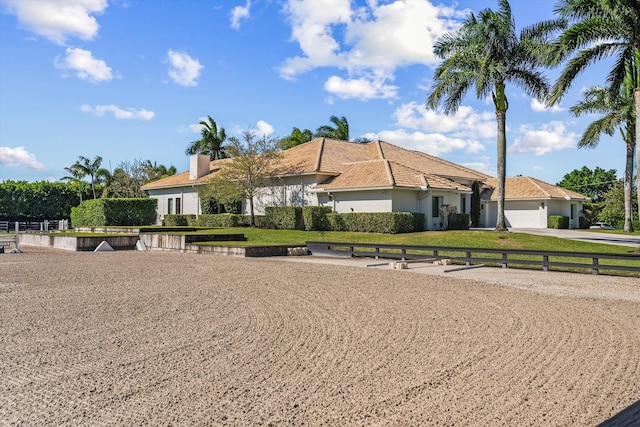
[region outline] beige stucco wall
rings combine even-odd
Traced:
[[[168,213],[169,198],[173,199],[173,205],[174,213],[176,213],[176,198],[180,198],[181,210],[182,214],[201,214],[199,199],[196,188],[192,186],[188,187],[182,187],[167,189],[158,189],[149,191],[149,196],[158,200],[158,204],[157,213],[158,211],[157,223],[161,223],[163,216]]]
[[[579,218],[582,213],[583,206],[582,202],[565,200],[546,200],[516,201],[505,201],[505,218],[507,227],[512,228],[547,228],[548,217],[554,215],[566,216],[570,218],[570,228],[579,228]],[[481,211],[481,226],[490,228],[495,227],[497,220],[497,202],[482,202],[483,208]],[[571,205],[574,205],[574,213],[573,218],[571,218]]]
[[[270,186],[260,189],[258,194],[254,199],[254,213],[258,215],[264,214],[266,206],[318,206],[318,195],[310,191],[315,182],[315,176],[301,176],[283,177],[274,179]],[[247,200],[245,201],[242,208],[244,214],[250,214],[250,206]]]

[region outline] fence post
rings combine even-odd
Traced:
[[[508,254],[504,253],[502,255],[502,268],[505,269],[508,267],[507,260],[507,255]]]
[[[543,271],[548,272],[549,270],[549,259],[548,255],[543,255]]]
[[[592,259],[593,264],[592,269],[592,274],[597,275],[599,272],[599,267],[598,263],[599,261],[597,257],[595,257],[593,258]]]
[[[19,248],[19,223],[17,220],[15,223],[15,239],[14,243],[15,247],[11,252],[12,253],[22,253],[22,252]]]
[[[468,251],[466,253],[466,262],[465,264],[466,266],[470,266],[471,253],[472,252]]]

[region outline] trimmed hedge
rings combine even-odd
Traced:
[[[378,212],[376,213],[355,213],[327,214],[327,219],[329,223],[329,228],[334,231],[368,232],[390,234],[403,233],[417,231],[423,231],[424,215],[404,212]]]
[[[265,208],[265,213],[266,221],[269,227],[270,228],[292,230],[303,230],[305,229],[302,211],[302,207],[286,206],[270,206]]]
[[[156,219],[157,199],[153,198],[115,198],[111,199],[95,199],[82,202],[79,206],[72,208],[71,213],[71,222],[74,227],[126,226],[142,226],[154,224]]]
[[[202,227],[221,227],[226,228],[248,226],[249,224],[249,215],[231,214],[222,213],[224,214],[202,214],[198,216],[197,221],[196,219],[192,225]]]
[[[569,227],[569,221],[570,221],[569,217],[565,216],[562,216],[552,215],[548,217],[548,228],[559,229],[568,229]]]
[[[469,224],[470,218],[469,214],[463,213],[455,213],[449,215],[448,222],[448,230],[469,230]]]
[[[302,208],[302,212],[304,223],[304,229],[307,231],[322,231],[329,230],[329,222],[326,215],[332,213],[332,208],[327,206],[306,206]]]
[[[191,214],[165,214],[163,218],[163,225],[168,226],[191,226],[197,215]]]

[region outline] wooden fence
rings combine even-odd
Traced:
[[[453,263],[469,266],[486,263],[487,264],[501,266],[502,268],[536,266],[541,267],[544,272],[553,267],[582,271],[587,270],[594,274],[598,274],[602,271],[609,273],[624,271],[640,274],[640,253],[620,254],[552,251],[482,248],[465,248],[441,246],[424,246],[337,242],[307,242],[307,247],[313,255],[348,257],[369,257],[405,260],[428,260],[451,259]]]

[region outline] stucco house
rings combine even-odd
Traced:
[[[438,230],[444,226],[439,208],[444,205],[454,205],[459,213],[469,213],[471,206],[472,182],[481,182],[481,226],[494,227],[497,220],[496,179],[485,174],[417,151],[411,151],[379,140],[363,144],[320,138],[283,151],[270,187],[264,188],[255,202],[256,213],[263,213],[265,206],[330,206],[334,212],[416,212],[425,214],[425,230]],[[583,202],[588,201],[588,197],[527,177],[507,178],[506,187],[505,215],[508,227],[546,228],[548,215],[561,215],[571,217],[570,228],[578,228]],[[213,177],[232,159],[210,161],[208,156],[196,155],[190,157],[190,170],[144,185],[143,189],[152,197],[158,199],[158,219],[167,214],[201,214],[201,209],[197,189]],[[243,212],[247,213],[248,203],[243,203]]]

